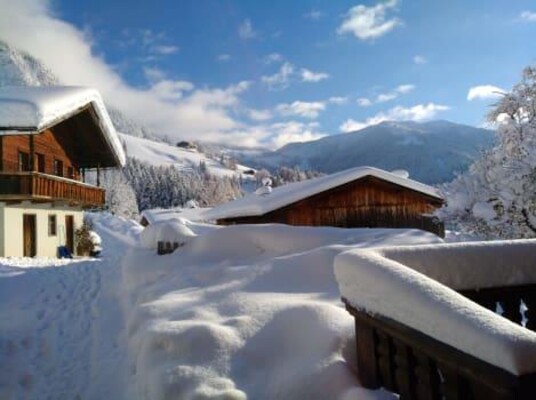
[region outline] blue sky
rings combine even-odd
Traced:
[[[21,0],[20,5],[2,0],[11,11],[0,24],[0,38],[37,55],[66,83],[96,85],[108,102],[173,138],[194,138],[248,145],[279,146],[293,140],[305,140],[356,129],[388,119],[411,120],[444,119],[474,125],[482,125],[485,115],[497,92],[508,89],[518,81],[523,67],[536,62],[533,40],[536,35],[536,4],[532,1],[473,0],[469,2],[436,0],[330,1],[143,1],[94,0],[89,2]],[[24,32],[6,24],[17,18],[29,21]]]

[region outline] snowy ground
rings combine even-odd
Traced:
[[[0,399],[7,399],[297,399],[307,398],[374,399],[391,398],[390,394],[361,389],[351,370],[353,363],[353,321],[341,305],[333,271],[333,257],[348,248],[438,242],[434,235],[414,230],[384,230],[288,227],[279,225],[263,226],[237,226],[215,229],[193,223],[188,225],[198,236],[172,255],[156,256],[154,250],[140,248],[137,238],[140,228],[132,222],[100,216],[95,223],[106,246],[101,260],[78,260],[63,266],[24,265],[24,260],[0,260]]]

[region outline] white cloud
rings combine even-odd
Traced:
[[[312,102],[294,101],[293,103],[287,104],[288,103],[279,104],[275,109],[283,116],[297,116],[305,118],[309,118],[313,119],[318,117],[321,112],[325,110],[326,106],[323,102]]]
[[[165,73],[161,70],[157,68],[144,66],[142,69],[144,74],[146,78],[149,82],[155,82],[160,80],[164,80],[166,77]]]
[[[238,31],[239,37],[245,40],[252,39],[256,37],[257,37],[257,32],[255,32],[252,26],[250,19],[245,19],[239,26]]]
[[[372,117],[362,122],[351,119],[347,119],[347,120],[343,122],[339,128],[340,131],[344,133],[354,132],[365,128],[369,126],[376,125],[386,120],[379,117]]]
[[[480,85],[476,86],[470,88],[467,95],[467,100],[469,101],[481,99],[479,100],[485,100],[496,99],[506,92],[497,86],[489,85]]]
[[[263,121],[271,119],[273,116],[271,111],[269,110],[261,109],[263,110],[255,109],[250,109],[249,108],[248,113],[249,118],[255,121]]]
[[[303,68],[302,68],[300,72],[301,78],[303,82],[318,82],[329,78],[329,74],[322,72],[314,72],[310,70]]]
[[[421,55],[415,55],[413,58],[413,62],[418,65],[420,65],[428,63],[428,59]]]
[[[178,46],[164,45],[156,45],[151,48],[152,52],[157,54],[164,55],[168,55],[176,53],[180,50]]]
[[[340,132],[350,132],[362,129],[366,127],[378,124],[385,121],[402,121],[409,120],[418,122],[432,119],[436,117],[438,113],[446,111],[450,109],[450,107],[433,103],[426,104],[420,104],[406,108],[401,106],[397,106],[385,112],[381,112],[363,121],[358,121],[351,119],[346,120],[340,127]]]
[[[257,125],[234,130],[229,132],[226,137],[228,141],[238,143],[246,147],[250,147],[261,146],[276,149],[292,142],[300,142],[320,139],[327,135],[319,130],[319,124],[314,122],[285,121],[287,122],[278,122],[271,124]]]
[[[168,134],[171,138],[200,139],[214,141],[221,141],[233,132],[243,129],[243,125],[233,117],[236,109],[241,107],[241,94],[250,87],[250,82],[242,82],[222,88],[194,88],[192,83],[167,79],[164,74],[156,69],[144,71],[151,84],[150,88],[144,89],[131,86],[121,78],[114,67],[108,64],[93,52],[93,38],[88,37],[88,31],[82,31],[56,17],[48,2],[38,0],[2,1],[0,17],[0,37],[12,46],[28,52],[39,59],[55,73],[63,84],[88,86],[98,89],[107,103],[124,112],[126,116],[142,121],[163,135]],[[161,34],[145,33],[146,40],[149,44],[155,37],[160,38]],[[58,49],[61,49],[61,57],[58,57]]]
[[[230,61],[232,57],[228,54],[221,54],[217,56],[217,61],[224,62]]]
[[[381,103],[390,101],[398,97],[398,94],[395,92],[389,92],[387,93],[379,94],[377,97],[375,102],[377,103]]]
[[[397,98],[401,95],[406,94],[414,90],[415,86],[411,84],[402,84],[404,85],[400,85],[391,91],[384,93],[379,94],[376,98],[376,103],[380,103],[387,102],[393,100]]]
[[[400,94],[405,94],[410,92],[414,90],[415,89],[415,85],[411,84],[402,84],[404,85],[399,85],[396,89],[395,87],[395,92],[399,93]]]
[[[280,62],[283,61],[283,57],[281,54],[277,53],[273,53],[266,55],[264,58],[264,63],[268,65],[274,63]]]
[[[289,143],[296,142],[302,142],[316,140],[326,136],[326,134],[319,132],[318,129],[319,125],[316,123],[304,123],[293,121],[288,121],[290,122],[277,123],[270,126],[270,129],[274,134],[270,141],[270,147],[279,148]]]
[[[338,96],[333,96],[328,99],[328,102],[332,104],[338,105],[342,105],[347,103],[348,101],[348,97]]]
[[[159,57],[155,56],[164,56],[174,54],[180,50],[179,46],[174,45],[164,44],[167,40],[166,36],[164,32],[155,32],[150,29],[144,29],[133,33],[127,30],[123,33],[127,38],[128,45],[134,45],[140,42],[142,46],[150,55],[144,58],[147,61],[153,61]]]
[[[520,19],[527,22],[536,22],[536,12],[527,11],[523,11],[520,15]]]
[[[319,10],[313,9],[308,12],[309,13],[304,14],[304,17],[311,20],[318,20],[325,14]]]
[[[160,99],[166,101],[170,101],[177,100],[182,98],[184,93],[194,90],[194,86],[191,82],[185,81],[161,80],[152,85],[149,90]]]
[[[272,90],[281,90],[287,88],[291,77],[294,73],[294,67],[290,62],[286,62],[281,65],[280,70],[276,74],[268,76],[262,76],[260,81],[265,84]]]
[[[374,104],[387,102],[395,99],[405,94],[409,93],[415,89],[415,85],[411,84],[402,84],[391,90],[387,92],[378,94],[374,100],[368,98],[362,97],[357,99],[357,104],[361,107],[368,107]]]
[[[383,36],[401,24],[401,20],[395,17],[390,18],[386,18],[388,12],[396,7],[398,0],[390,0],[368,7],[364,5],[358,5],[352,8],[345,14],[345,18],[336,31],[340,35],[348,33],[352,34],[359,39],[365,41],[374,39]]]
[[[184,93],[194,90],[195,85],[192,83],[187,81],[173,80],[168,79],[163,71],[157,68],[151,67],[143,67],[144,75],[151,85],[149,91],[155,95],[158,98],[164,101],[173,101],[182,98]]]
[[[444,105],[440,105],[433,103],[426,104],[419,104],[412,107],[405,108],[401,106],[397,106],[393,108],[386,113],[386,117],[390,120],[397,120],[401,121],[405,120],[418,121],[422,121],[429,120],[433,118],[440,112],[446,111],[450,109],[450,107]]]
[[[363,98],[358,98],[356,101],[359,106],[362,107],[368,107],[372,105],[373,103],[370,99],[362,97]]]

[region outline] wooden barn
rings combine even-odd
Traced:
[[[97,186],[84,183],[84,172],[89,169],[113,168],[124,165],[125,157],[121,144],[98,92],[92,89],[75,87],[5,87],[0,90],[0,256],[56,256],[59,246],[66,246],[74,254],[76,250],[75,231],[83,223],[83,209],[104,207],[105,201],[105,190]]]
[[[442,206],[444,200],[434,188],[412,180],[402,173],[393,173],[370,167],[358,167],[330,175],[286,185],[269,190],[265,190],[263,194],[252,194],[214,208],[204,215],[209,219],[216,220],[218,224],[226,225],[233,224],[249,224],[278,223],[309,226],[364,227],[414,228],[426,230],[444,236],[443,224],[430,215],[438,208]]]

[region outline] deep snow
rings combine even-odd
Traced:
[[[140,247],[139,236],[141,229],[136,223],[105,215],[95,215],[95,228],[104,241],[102,259],[48,264],[43,259],[36,268],[27,260],[0,260],[0,391],[1,399],[191,399],[195,398],[258,399],[393,398],[389,393],[361,389],[353,373],[353,321],[341,305],[332,267],[334,256],[345,250],[362,247],[439,242],[434,235],[414,230],[311,228],[276,225],[219,227],[187,222],[188,229],[197,236],[171,255],[157,256],[154,250]]]

